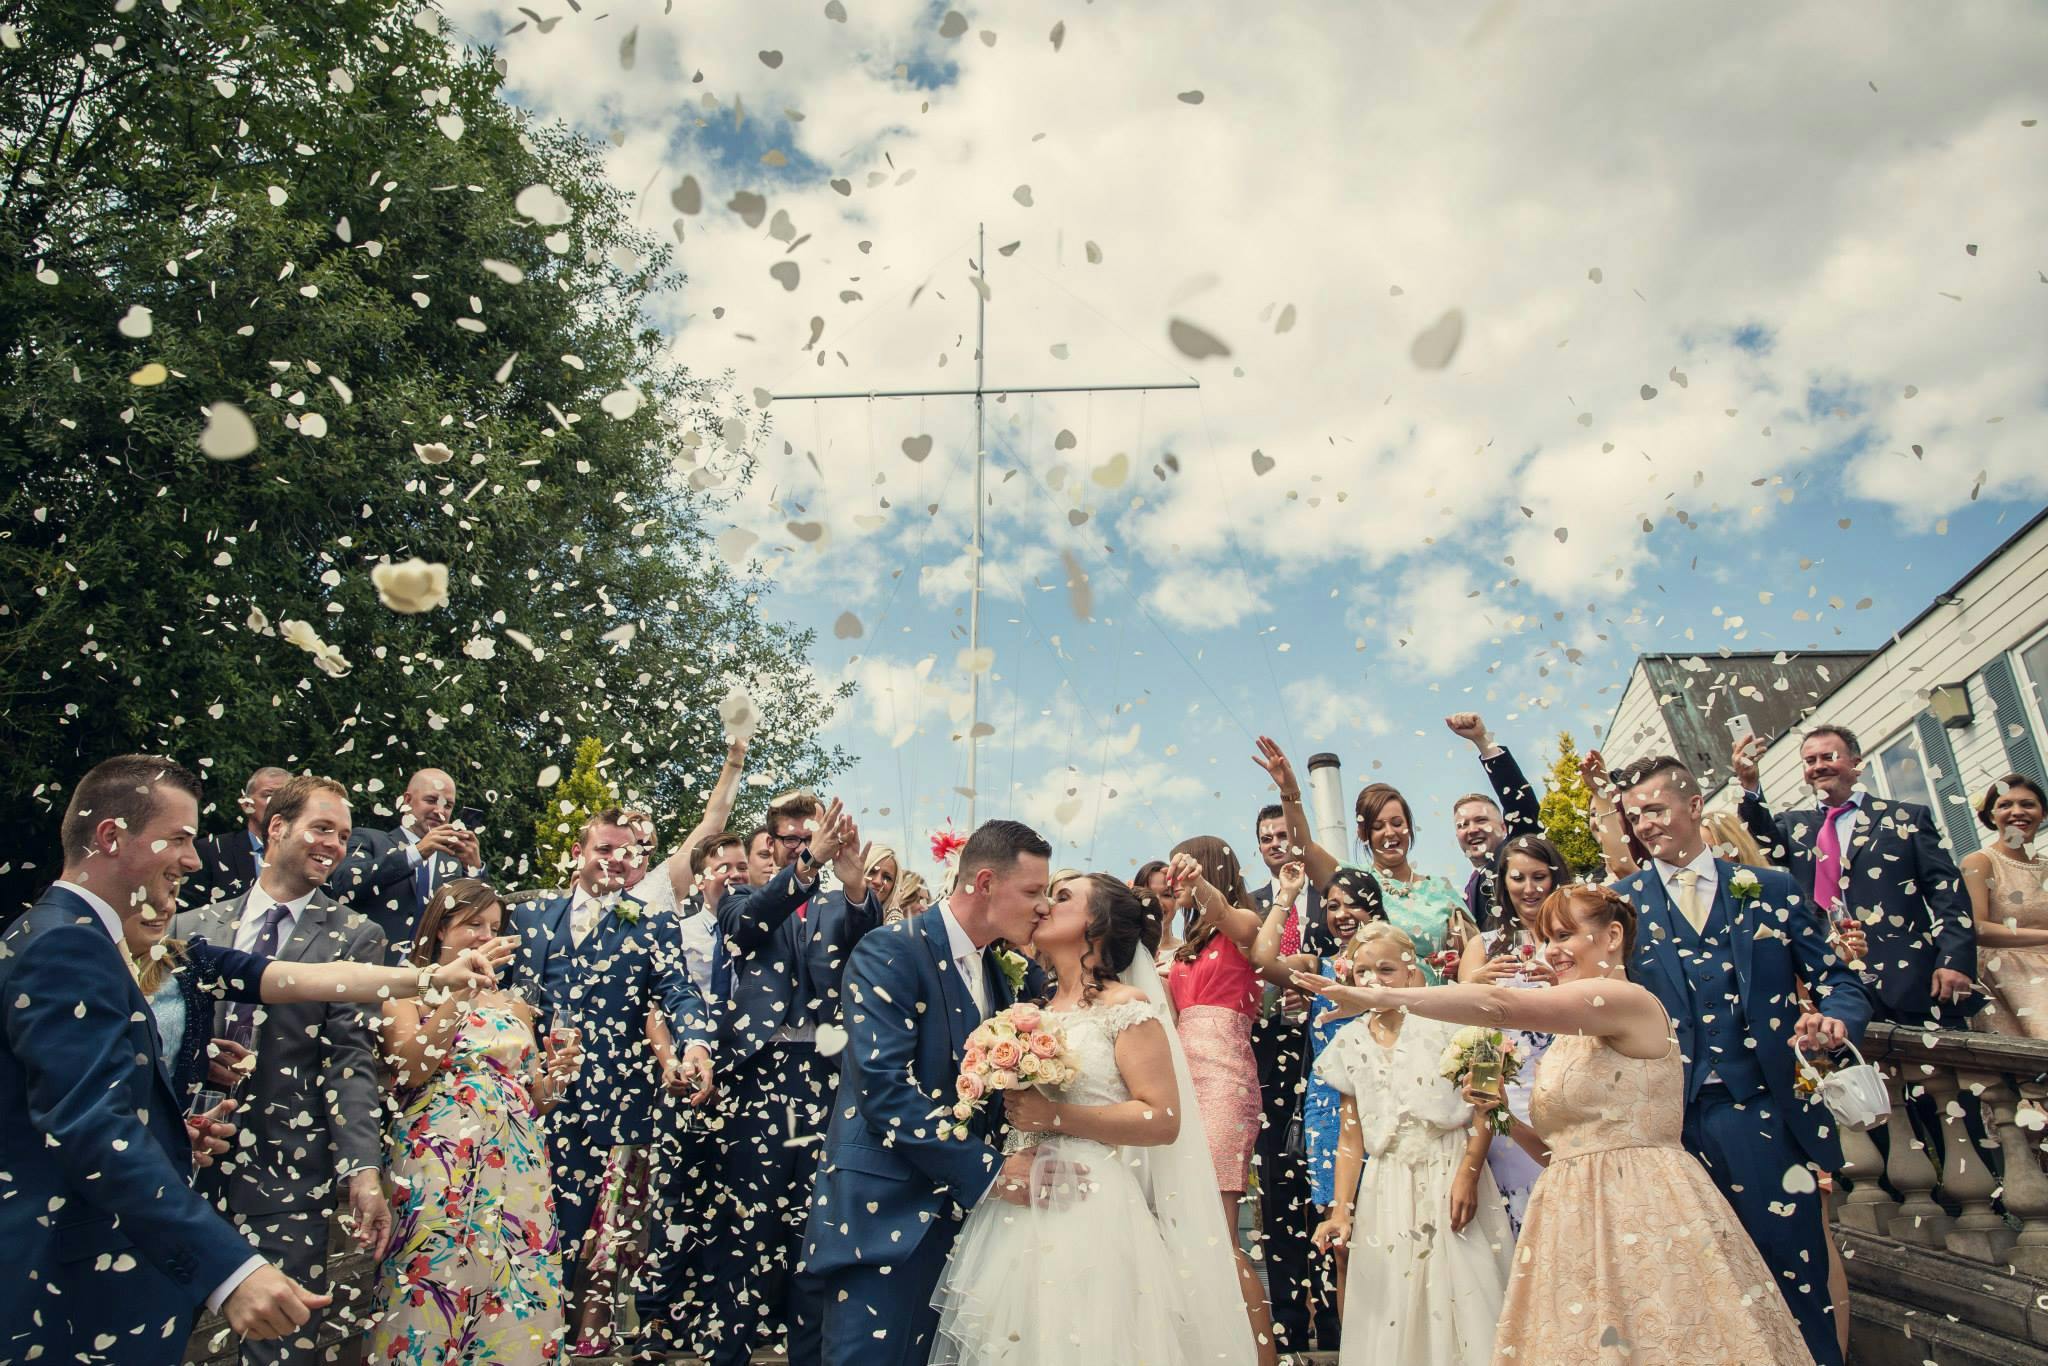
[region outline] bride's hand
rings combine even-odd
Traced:
[[[1304,991],[1321,996],[1331,1002],[1331,1008],[1321,1018],[1350,1018],[1371,1010],[1384,1008],[1387,995],[1386,989],[1376,986],[1356,986],[1339,984],[1334,979],[1307,972],[1297,972],[1291,975],[1294,985]]]
[[[1021,1131],[1035,1133],[1053,1130],[1058,1127],[1058,1106],[1034,1086],[1028,1089],[1007,1091],[1004,1095],[1006,1117],[1010,1126]]]

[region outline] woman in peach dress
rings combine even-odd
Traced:
[[[1681,1146],[1683,1068],[1669,1021],[1652,993],[1625,980],[1636,925],[1633,907],[1609,889],[1575,884],[1550,895],[1536,921],[1559,985],[1543,992],[1475,984],[1411,989],[1343,985],[1303,974],[1296,981],[1352,1012],[1402,1007],[1430,1019],[1555,1035],[1540,1064],[1530,1108],[1535,1128],[1515,1122],[1515,1138],[1546,1164],[1528,1206],[1493,1350],[1495,1366],[1614,1362],[1810,1366],[1812,1357],[1766,1266],[1704,1168]],[[1783,1173],[1759,1173],[1756,1180],[1779,1180]]]

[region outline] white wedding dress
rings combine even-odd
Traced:
[[[1028,1208],[987,1197],[975,1206],[961,1230],[933,1301],[941,1319],[930,1362],[980,1366],[1242,1366],[1256,1357],[1194,1095],[1154,970],[1143,954],[1125,980],[1150,988],[1147,1000],[1044,1014],[1063,1030],[1080,1072],[1074,1083],[1047,1093],[1066,1104],[1105,1105],[1132,1099],[1115,1062],[1116,1037],[1128,1028],[1157,1020],[1173,1049],[1183,1113],[1179,1137],[1171,1146],[1118,1148],[1078,1138],[1010,1132],[1006,1153],[1038,1145],[1040,1169],[1051,1177],[1052,1197]]]

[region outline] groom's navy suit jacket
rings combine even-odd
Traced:
[[[1752,1058],[1789,1131],[1807,1158],[1827,1172],[1841,1169],[1842,1156],[1833,1118],[1824,1106],[1796,1095],[1796,1062],[1790,1036],[1802,1009],[1795,988],[1803,979],[1823,1014],[1842,1021],[1851,1039],[1860,1041],[1872,1007],[1857,977],[1829,952],[1821,920],[1799,896],[1789,875],[1776,869],[1746,869],[1760,881],[1760,895],[1746,903],[1730,895],[1730,879],[1743,866],[1716,859],[1715,913],[1730,922],[1729,944]],[[1685,1097],[1689,1106],[1697,1099],[1711,1065],[1700,1044],[1701,1013],[1678,948],[1690,934],[1653,864],[1615,886],[1638,910],[1639,919],[1630,976],[1657,996],[1674,1023],[1685,1068]],[[1773,1172],[1797,1159],[1788,1156]]]
[[[841,1056],[841,1078],[806,1231],[805,1267],[812,1276],[902,1264],[937,1225],[949,1239],[959,1226],[948,1212],[976,1203],[993,1181],[1002,1160],[987,1138],[1003,1109],[998,1096],[982,1103],[964,1140],[939,1134],[938,1119],[955,1101],[954,1084],[968,1035],[982,1018],[953,961],[947,931],[937,907],[863,937],[851,955],[845,975],[844,1024],[849,1037]],[[1005,1010],[1016,998],[990,947],[981,958],[993,1011]]]

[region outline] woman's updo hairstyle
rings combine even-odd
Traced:
[[[1084,1000],[1092,1001],[1102,987],[1118,980],[1140,952],[1156,952],[1160,927],[1158,910],[1120,880],[1108,874],[1091,873],[1077,879],[1088,886],[1089,918],[1084,932],[1089,958],[1089,979],[1083,987]]]

